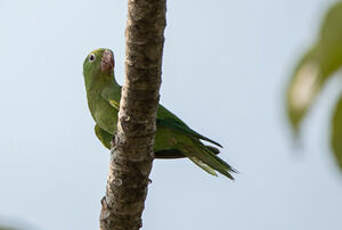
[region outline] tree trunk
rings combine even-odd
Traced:
[[[159,100],[159,90],[161,82],[161,73],[162,57],[164,38],[164,29],[166,25],[166,0],[128,0],[128,17],[126,29],[126,58],[125,62],[126,72],[125,82],[122,91],[117,132],[115,138],[112,150],[106,189],[106,196],[101,200],[102,206],[100,221],[100,230],[138,230],[142,225],[142,220],[141,218],[147,193],[147,187],[149,183],[149,175],[152,167],[153,155],[154,137],[156,130],[156,116]]]

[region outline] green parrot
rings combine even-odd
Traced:
[[[223,147],[220,144],[200,134],[193,130],[175,115],[161,105],[159,105],[157,116],[157,130],[155,138],[154,153],[155,158],[162,159],[170,159],[187,157],[198,166],[210,174],[217,176],[216,171],[233,180],[231,173],[236,171],[232,167],[220,158],[216,156],[220,151],[216,147],[205,145],[202,141],[208,142],[219,147]],[[106,148],[110,149],[117,125],[119,106],[121,94],[121,87],[116,81],[114,75],[114,59],[113,52],[109,49],[97,49],[90,53],[83,62],[83,72],[89,108],[92,116],[96,123],[95,128],[95,133],[98,138]]]

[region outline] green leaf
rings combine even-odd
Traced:
[[[295,134],[298,134],[299,128],[302,121],[310,108],[325,82],[321,74],[321,69],[318,56],[317,49],[316,47],[313,47],[304,55],[296,67],[289,85],[287,89],[287,112],[289,120]]]
[[[325,17],[322,24],[321,29],[319,36],[318,43],[318,55],[322,73],[323,77],[329,77],[337,70],[342,66],[342,2],[340,1],[332,7],[328,12]]]
[[[4,227],[0,226],[0,230],[14,230],[14,228]]]
[[[342,65],[342,2],[340,1],[329,10],[324,19],[317,40],[316,45],[311,48],[302,58],[296,67],[287,90],[287,112],[289,120],[295,134],[298,135],[300,126],[306,115],[314,103],[317,97],[322,90],[326,82]]]
[[[336,161],[342,171],[342,97],[341,95],[338,102],[334,112],[332,120],[331,135],[331,145]]]

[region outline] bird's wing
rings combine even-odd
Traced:
[[[162,126],[175,130],[184,134],[191,137],[202,140],[207,141],[222,148],[222,145],[198,133],[190,128],[180,119],[175,115],[168,110],[163,106],[159,105],[157,117],[157,126]],[[102,92],[101,94],[104,99],[113,107],[118,111],[119,111],[119,106],[121,94],[120,95],[121,91],[116,90],[112,88],[105,88]]]
[[[111,143],[113,139],[113,135],[112,135],[99,127],[97,124],[95,127],[95,133],[98,138],[101,142],[107,149],[111,149],[112,145]]]
[[[121,93],[121,89],[106,88],[101,92],[101,96],[114,108],[118,111],[119,111],[120,103]]]
[[[217,142],[210,139],[198,133],[190,128],[181,120],[175,115],[161,105],[160,105],[158,110],[157,123],[157,127],[158,125],[170,128],[178,131],[194,138],[207,141],[222,148],[222,145]]]

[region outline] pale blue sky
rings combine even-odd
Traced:
[[[337,93],[327,91],[305,124],[303,143],[304,149],[294,152],[284,114],[284,88],[297,57],[313,42],[322,15],[332,1],[312,0],[186,1],[168,1],[167,23],[161,95],[161,102],[182,118],[194,129],[216,140],[225,146],[222,157],[241,171],[234,183],[221,176],[216,178],[206,174],[187,160],[155,161],[144,216],[144,229],[185,230],[191,229],[280,230],[326,229],[333,230],[341,229],[342,180],[331,156],[327,142],[330,108]],[[124,31],[126,20],[126,1],[113,0],[99,1],[37,1],[0,0],[0,52],[0,89],[1,126],[0,137],[0,220],[18,219],[39,229],[50,230],[98,229],[98,218],[100,210],[100,200],[104,193],[109,155],[93,134],[94,123],[88,111],[82,73],[82,61],[93,48],[106,47],[114,49],[116,61],[116,75],[119,82],[123,82],[124,70]],[[330,84],[330,89],[337,88]]]

